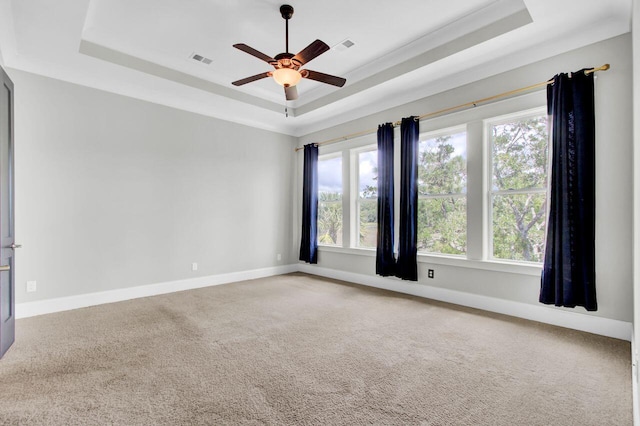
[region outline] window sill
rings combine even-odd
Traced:
[[[496,260],[482,260],[468,259],[464,257],[439,255],[435,254],[418,253],[417,260],[419,264],[442,265],[499,272],[510,273],[533,276],[540,276],[542,268],[542,264],[513,262]],[[352,255],[371,257],[376,257],[376,249],[372,248],[348,248],[333,246],[321,246],[318,247],[320,252],[337,253]]]
[[[338,253],[342,253],[346,254],[363,256],[376,257],[376,248],[348,248],[335,246],[321,245],[318,246],[320,252],[325,251],[325,252]]]
[[[418,263],[434,264],[485,270],[496,272],[502,272],[534,276],[540,276],[542,268],[541,264],[510,261],[490,260],[484,260],[468,259],[464,257],[449,256],[433,254],[424,254],[418,253]]]

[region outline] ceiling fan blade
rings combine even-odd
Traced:
[[[328,45],[321,40],[317,39],[293,57],[292,59],[298,61],[302,65],[309,62],[313,59],[330,49]]]
[[[288,87],[284,87],[285,94],[286,98],[286,100],[294,100],[298,99],[298,95],[297,86],[290,86]]]
[[[339,87],[343,87],[346,82],[346,79],[339,77],[319,72],[311,70],[302,70],[301,73],[303,78],[307,78],[313,80]]]
[[[251,55],[257,57],[257,58],[269,63],[273,62],[277,62],[274,59],[267,55],[245,44],[241,43],[237,44],[235,44],[232,46]]]
[[[270,72],[267,72],[263,73],[252,76],[239,80],[232,82],[232,84],[236,86],[240,86],[251,82],[265,78],[270,76]]]

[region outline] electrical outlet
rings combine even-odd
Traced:
[[[282,260],[282,256],[279,252],[277,255],[277,260],[280,261]]]
[[[27,281],[26,284],[26,291],[29,292],[36,292],[37,288],[37,282],[35,281]]]
[[[434,277],[434,269],[428,269],[428,278],[433,279]]]
[[[192,271],[197,271],[198,269],[198,263],[194,262],[193,262],[191,266]]]

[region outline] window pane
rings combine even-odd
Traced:
[[[421,197],[418,204],[418,250],[435,253],[450,254],[466,254],[466,191],[467,181],[466,158],[466,132],[460,132],[440,136],[421,141],[419,145],[418,190]],[[431,195],[444,195],[451,193],[452,197],[425,197]]]
[[[444,197],[422,199],[418,200],[418,250],[423,251],[448,254],[466,254],[466,196]]]
[[[342,157],[339,156],[327,159],[319,159],[318,164],[318,175],[319,193],[338,194],[342,195]]]
[[[375,248],[377,244],[377,199],[361,199],[359,205],[359,246],[364,247]]]
[[[546,193],[522,194],[494,195],[493,200],[493,257],[503,259],[542,262],[544,254]]]
[[[358,214],[359,222],[359,232],[358,245],[361,247],[376,247],[377,241],[377,176],[378,172],[377,165],[377,150],[358,153],[358,168],[359,178],[358,182],[359,194],[358,206],[359,210]]]
[[[378,173],[377,162],[378,164],[377,150],[372,151],[362,152],[358,154],[359,166],[358,170],[359,172],[359,181],[358,185],[359,189],[360,197],[365,198],[377,198],[377,177]]]
[[[336,197],[321,193],[320,198],[318,212],[318,240],[319,244],[332,245],[342,245],[342,219],[343,215],[342,208],[342,196]]]
[[[342,156],[325,159],[319,159],[318,164],[318,177],[319,195],[318,218],[318,238],[319,244],[336,245],[342,245],[342,220],[343,216],[342,209]]]
[[[491,126],[493,157],[493,182],[492,186],[494,190],[500,190],[538,188],[546,188],[547,166],[548,153],[547,148],[547,116],[537,116],[508,123]]]
[[[418,189],[420,195],[435,194],[448,194],[465,193],[467,176],[466,163],[466,133],[462,132],[429,139],[419,142],[419,154]]]

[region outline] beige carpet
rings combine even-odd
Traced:
[[[632,425],[630,343],[613,339],[300,274],[292,274],[23,319],[17,322],[17,342],[0,362],[0,424],[90,425],[95,424],[140,425],[164,424],[343,425]]]

